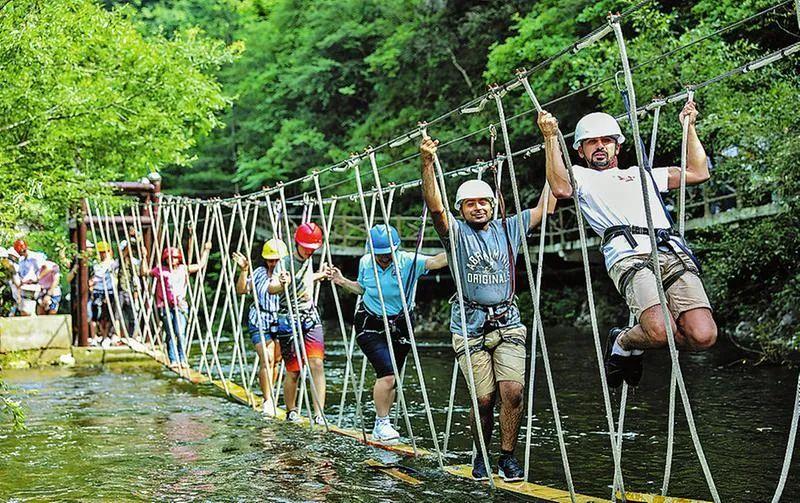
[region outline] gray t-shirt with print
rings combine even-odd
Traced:
[[[530,225],[531,217],[531,210],[524,210],[520,216],[511,216],[507,217],[508,241],[500,219],[493,220],[484,230],[475,230],[465,222],[457,220],[452,214],[447,215],[454,234],[456,254],[455,261],[452,257],[448,235],[441,238],[450,264],[457,263],[465,301],[487,306],[495,306],[511,299],[513,294],[511,276],[512,264],[516,259],[521,241]],[[469,338],[481,336],[486,319],[486,311],[465,305],[465,316]],[[493,325],[499,328],[522,326],[519,311],[514,305],[508,311],[505,316],[500,317]],[[456,298],[452,303],[450,329],[451,333],[462,334],[460,306]],[[509,239],[511,247],[511,257],[509,257]]]

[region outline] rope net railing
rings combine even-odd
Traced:
[[[531,368],[523,380],[527,398],[522,430],[524,439],[524,480],[530,481],[534,457],[534,403],[537,367],[541,362],[567,493],[572,502],[578,500],[540,308],[545,245],[574,240],[579,243],[610,451],[610,498],[626,500],[623,440],[625,413],[629,401],[627,384],[621,388],[616,412],[604,369],[603,344],[599,333],[582,200],[573,196],[573,206],[549,215],[547,182],[539,205],[524,209],[514,163],[546,149],[544,142],[513,152],[508,124],[619,77],[611,76],[541,104],[531,78],[535,72],[613,33],[618,46],[626,105],[631,111],[616,118],[630,124],[642,184],[652,261],[658,265],[659,253],[645,180],[655,154],[660,109],[691,100],[694,94],[723,80],[762,68],[800,52],[800,41],[673,94],[637,107],[632,70],[651,64],[787,6],[790,2],[779,3],[648,61],[630,66],[621,23],[650,2],[646,1],[633,6],[558,53],[482,95],[403,134],[309,175],[249,194],[209,200],[163,195],[144,205],[154,236],[149,250],[143,241],[142,207],[134,203],[111,210],[107,204],[88,200],[84,209],[90,223],[90,236],[95,242],[114,243],[120,282],[112,281],[97,301],[106,306],[115,332],[192,382],[213,382],[231,396],[273,418],[286,419],[377,445],[378,418],[370,436],[365,399],[368,358],[355,349],[364,330],[344,310],[343,295],[355,294],[355,320],[364,312],[366,295],[373,295],[379,304],[370,333],[386,344],[391,382],[386,392],[394,411],[393,427],[403,431],[403,438],[383,445],[415,456],[434,456],[440,469],[445,469],[452,435],[466,433],[453,430],[453,415],[460,365],[455,359],[447,404],[432,404],[414,330],[414,283],[402,266],[410,253],[415,262],[424,248],[444,248],[456,291],[454,303],[459,313],[464,360],[461,364],[473,411],[481,411],[466,313],[467,308],[456,231],[450,217],[402,215],[397,198],[412,191],[437,196],[444,209],[428,207],[427,211],[449,214],[448,184],[451,180],[484,179],[493,181],[501,212],[493,220],[522,229],[525,211],[537,212],[538,238],[526,240],[534,225],[520,232],[518,242],[508,242],[513,295],[516,256],[519,246],[533,308],[521,315],[521,324],[530,327],[525,352]],[[427,136],[442,121],[467,113],[481,113],[487,104],[495,104],[496,117],[489,127],[440,143],[431,154],[432,163],[422,177],[400,182],[381,179],[391,167],[417,159],[420,153],[379,165],[377,153]],[[664,314],[671,365],[668,440],[662,494],[669,489],[675,407],[679,397],[711,499],[721,501],[693,416],[690,398],[682,373],[661,274],[655,266],[660,308]],[[682,238],[687,215],[707,214],[709,206],[737,198],[735,190],[720,184],[713,193],[685,190],[687,127],[684,123],[680,187],[675,204]],[[505,154],[492,152],[491,159],[446,171],[441,157],[459,142],[489,131],[502,142]],[[326,405],[327,388],[322,336],[339,340],[345,356],[339,404]],[[373,294],[336,275],[335,247],[362,249],[363,273],[376,280]],[[483,459],[490,486],[495,484],[488,455],[490,443],[476,417],[473,423],[474,456]],[[506,118],[504,98],[519,88],[534,107]],[[797,399],[776,501],[785,485],[797,427]],[[573,187],[577,187],[566,139],[572,136],[558,131],[558,148]],[[640,138],[639,117],[654,114],[649,157]],[[384,229],[391,240],[390,225],[399,229],[398,241],[378,250],[370,230]],[[336,322],[324,329],[319,309],[323,294],[330,299]],[[354,193],[336,194],[333,190],[350,181],[357,185]],[[513,214],[506,217],[503,192],[510,192]],[[423,420],[412,424],[412,404],[422,409]],[[320,177],[334,174],[344,179],[324,186]],[[403,325],[405,343],[397,345],[397,326]],[[317,236],[307,247],[301,229]],[[391,311],[386,299],[401,291]],[[412,356],[407,362],[396,353],[402,349]],[[390,257],[385,267],[379,263],[379,256]],[[118,216],[122,227],[109,223]]]

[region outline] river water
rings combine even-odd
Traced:
[[[403,459],[332,434],[312,433],[298,426],[263,420],[256,412],[228,400],[215,387],[186,384],[158,365],[118,364],[99,368],[5,371],[2,377],[27,406],[27,430],[16,433],[0,425],[0,497],[5,501],[416,501],[516,501],[509,493],[493,493],[477,483],[441,475],[433,461]],[[682,356],[682,364],[699,434],[723,501],[768,502],[775,488],[786,445],[797,373],[788,368],[742,366],[722,344],[709,353]],[[613,469],[598,371],[590,335],[562,329],[546,332],[571,470],[578,493],[607,497]],[[657,494],[661,486],[664,467],[670,362],[665,352],[653,352],[646,357],[645,378],[627,408],[623,461],[627,489]],[[562,488],[566,487],[541,360],[537,365],[532,472],[534,481]],[[677,496],[710,499],[679,404],[670,494]],[[443,432],[453,356],[444,339],[421,341],[422,362],[437,425]],[[336,421],[344,364],[344,352],[339,337],[328,333],[329,420]],[[469,442],[464,432],[468,395],[462,379],[457,391],[449,464],[466,462]],[[364,460],[370,457],[387,463],[399,461],[418,470],[425,484],[413,487],[365,467]],[[422,447],[432,446],[412,368],[405,385],[415,433]],[[783,501],[800,501],[800,463],[794,461]],[[345,423],[355,425],[352,398],[345,410]],[[620,397],[612,395],[615,408]]]

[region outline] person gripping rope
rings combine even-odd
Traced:
[[[633,386],[639,385],[642,374],[642,354],[645,349],[665,348],[668,344],[664,316],[661,311],[657,285],[650,254],[651,250],[639,172],[637,168],[620,169],[617,158],[621,145],[625,140],[617,120],[608,114],[597,112],[586,115],[577,123],[573,147],[587,166],[572,166],[576,187],[572,186],[558,142],[558,123],[555,117],[544,111],[539,114],[538,123],[545,138],[546,170],[548,180],[556,197],[560,199],[578,196],[585,219],[602,239],[601,247],[609,275],[638,322],[634,327],[611,328],[606,346],[605,371],[609,386],[618,387],[624,381]],[[647,196],[658,241],[659,263],[676,343],[679,349],[694,351],[708,349],[716,342],[717,331],[710,304],[699,275],[699,265],[681,237],[674,232],[668,212],[657,193],[680,188],[681,171],[679,167],[652,168],[647,185]],[[710,178],[707,156],[695,129],[697,111],[694,101],[688,101],[680,114],[680,122],[688,121],[688,143],[686,169],[686,185],[699,185]]]
[[[320,316],[313,301],[314,283],[328,278],[327,266],[323,266],[320,272],[314,272],[312,254],[323,245],[323,236],[321,228],[313,222],[301,224],[294,234],[295,248],[293,253],[282,258],[272,275],[268,289],[270,294],[281,294],[280,309],[278,317],[279,327],[288,327],[288,333],[284,333],[282,328],[278,332],[283,360],[286,366],[286,377],[284,383],[284,395],[289,421],[295,422],[300,420],[296,402],[302,354],[296,355],[291,337],[292,323],[296,328],[298,320],[302,333],[302,340],[296,342],[304,345],[313,384],[319,403],[314,402],[314,422],[321,425],[325,424],[323,417],[325,401],[326,385],[323,362],[324,358],[324,336]],[[289,315],[290,303],[295,311],[296,320],[292,320]],[[297,305],[293,304],[293,288],[297,291]],[[289,298],[285,294],[285,289],[289,290]],[[290,274],[294,270],[294,279]]]
[[[146,249],[144,249],[141,264],[141,275],[156,277],[155,294],[158,311],[164,325],[165,338],[170,367],[176,368],[187,364],[184,348],[188,315],[188,308],[187,295],[189,275],[199,272],[206,264],[212,246],[212,242],[205,242],[202,253],[198,264],[184,264],[183,252],[177,247],[167,247],[162,250],[161,265],[149,270]]]
[[[494,423],[494,408],[498,395],[501,403],[500,412],[501,454],[498,464],[500,475],[508,482],[523,481],[524,473],[514,455],[522,416],[524,380],[526,365],[526,329],[521,320],[514,296],[514,265],[520,245],[525,243],[525,233],[541,223],[543,200],[547,196],[547,211],[552,213],[556,202],[554,197],[542,194],[537,207],[523,211],[521,218],[512,217],[505,220],[493,220],[493,209],[497,202],[490,186],[481,180],[468,180],[458,188],[455,205],[464,221],[457,220],[444,206],[435,176],[434,162],[438,141],[425,137],[420,145],[423,196],[431,215],[435,229],[447,250],[449,263],[457,262],[464,296],[466,327],[462,327],[459,302],[452,302],[450,328],[453,346],[463,374],[468,375],[462,329],[467,331],[472,368],[483,436],[487,449],[490,444]],[[473,461],[472,476],[478,480],[486,480],[488,476],[482,453],[478,452]],[[476,446],[480,445],[475,422],[476,411],[471,410],[472,435]],[[455,238],[456,257],[450,257],[449,231],[451,227]]]
[[[330,268],[329,279],[349,292],[363,297],[355,316],[356,341],[375,371],[377,379],[373,388],[376,416],[372,435],[374,440],[385,442],[396,441],[401,435],[392,427],[389,412],[395,397],[395,376],[383,321],[383,311],[378,293],[378,283],[380,285],[386,312],[390,327],[392,344],[397,369],[401,372],[411,346],[409,331],[403,311],[402,296],[405,296],[410,318],[413,324],[413,301],[417,280],[429,271],[447,267],[446,253],[430,256],[400,250],[400,239],[398,231],[393,227],[379,224],[371,228],[369,238],[372,243],[378,277],[375,277],[371,253],[365,254],[359,261],[358,277],[356,281],[345,278],[337,267]],[[399,288],[395,270],[392,264],[392,249],[394,249],[398,267],[403,283],[403,291]]]
[[[263,262],[250,273],[250,261],[243,255],[234,251],[232,258],[241,271],[236,284],[236,294],[243,295],[252,290],[257,302],[253,301],[248,314],[248,328],[251,339],[259,358],[259,383],[264,399],[261,412],[266,416],[273,417],[277,411],[273,398],[273,386],[275,374],[275,346],[280,335],[291,334],[291,327],[279,324],[280,296],[269,292],[270,280],[275,272],[279,261],[290,254],[284,241],[274,238],[265,242],[262,248],[261,255]]]

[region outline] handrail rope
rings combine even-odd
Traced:
[[[621,467],[621,458],[616,447],[614,432],[615,428],[609,391],[604,370],[602,345],[600,339],[588,254],[586,232],[582,215],[579,198],[574,194],[573,199],[575,209],[580,242],[585,281],[587,292],[587,300],[590,316],[595,353],[599,372],[610,442],[614,464],[614,483],[618,483],[624,496],[624,482]],[[576,187],[572,164],[563,134],[559,128],[557,132],[557,138],[563,161],[568,172],[571,186]],[[525,89],[530,99],[538,109],[542,109],[528,81]],[[542,336],[542,350],[545,369],[548,365],[547,360],[544,356],[546,349],[544,338]],[[523,79],[523,84],[529,80]]]
[[[157,283],[154,277],[149,276],[145,279],[150,283],[147,289],[150,307],[148,315],[152,322],[154,339],[151,342],[151,349],[155,350],[155,344],[163,346],[164,340],[161,329],[163,324],[159,315],[156,302],[156,295]],[[160,247],[161,233],[161,225],[163,218],[163,213],[160,209],[159,205],[161,201],[161,197],[156,197],[156,202],[150,201],[147,202],[147,210],[151,220],[151,230],[152,236],[151,251],[156,250]],[[153,269],[155,262],[155,256],[161,251],[157,251],[145,257],[149,269]],[[141,230],[142,227],[142,221],[137,209],[137,222]],[[143,247],[144,252],[148,251]]]
[[[309,362],[305,348],[305,335],[303,331],[299,315],[299,300],[296,282],[297,281],[293,255],[296,251],[296,246],[289,256],[289,272],[291,276],[291,288],[284,284],[285,299],[290,318],[293,332],[292,337],[294,341],[296,358],[299,364],[301,380],[299,392],[296,396],[300,399],[302,408],[302,401],[304,397],[309,415],[309,426],[313,430],[315,421],[308,398],[305,392],[307,387],[306,376],[311,378],[310,394],[323,419],[325,431],[329,429],[328,423],[320,400],[317,394],[316,381],[310,371]],[[279,195],[286,239],[289,240],[291,235],[286,207],[284,187],[280,186]],[[306,260],[312,260],[311,256]]]
[[[633,66],[632,71],[658,62],[666,58],[716,36],[731,30],[756,19],[764,16],[791,2],[793,0],[785,0],[780,3],[767,8],[754,14],[726,25],[715,31],[700,38],[654,57],[648,60]],[[557,97],[541,105],[546,107],[577,95],[591,90],[616,79],[616,74],[581,87]],[[442,148],[480,134],[496,124],[492,125],[470,132],[451,140],[441,143],[438,148]],[[414,153],[395,161],[388,163],[381,167],[381,170],[387,169],[399,164],[415,159],[420,154]],[[535,107],[508,117],[508,122],[518,119],[536,111]],[[352,181],[351,177],[322,187],[323,191]],[[518,73],[519,79],[523,75],[528,76],[539,68],[535,67],[531,70],[520,69]],[[287,199],[290,201],[301,196],[295,196]],[[514,86],[504,88],[510,91]]]
[[[333,220],[336,203],[336,199],[331,203],[330,216],[326,217],[324,205],[319,186],[319,181],[318,176],[314,176],[315,196],[315,202],[317,203],[323,231],[323,254],[320,261],[321,265],[327,263],[332,265],[332,257],[330,241],[330,228],[333,224]],[[352,355],[347,353],[347,332],[337,288],[333,281],[329,281],[336,311],[339,330],[341,334],[346,357],[345,374],[348,374],[348,370],[352,368]],[[357,415],[360,421],[360,427],[362,434],[362,439],[366,442],[366,426],[360,404],[357,404],[356,409]],[[349,376],[352,378],[354,389],[356,385],[355,377],[351,371]],[[321,290],[321,284],[320,287],[317,291]]]
[[[372,268],[375,279],[378,296],[381,307],[381,317],[395,380],[395,385],[398,401],[401,405],[407,433],[415,456],[418,455],[416,442],[407,408],[401,375],[398,369],[391,334],[383,293],[378,272],[373,243],[370,235],[367,235],[367,249],[370,255]],[[369,223],[360,175],[356,180],[359,191],[359,203],[365,225]],[[389,226],[386,204],[379,192],[379,202],[385,225]],[[359,164],[353,166],[356,173],[360,172]],[[392,260],[396,267],[396,257],[392,250]],[[410,334],[412,329],[408,317],[406,317]],[[407,315],[407,308],[404,303],[404,308]],[[370,161],[375,158],[371,154]],[[399,289],[402,291],[402,284]],[[391,238],[391,233],[387,233]]]
[[[551,398],[554,419],[566,482],[572,502],[576,502],[576,497],[564,437],[552,376],[547,356],[543,330],[538,302],[538,292],[531,265],[530,252],[527,245],[527,229],[523,227],[522,210],[513,159],[508,157],[508,176],[511,186],[519,232],[520,245],[522,249],[529,288],[534,310],[533,315],[533,337],[538,332],[542,339],[543,360]],[[497,92],[494,96],[504,144],[506,151],[510,151],[510,141],[501,94]],[[529,467],[529,450],[527,446],[531,444],[526,439],[526,466]],[[546,214],[547,206],[547,195],[543,201],[543,214]],[[541,261],[537,267],[537,276],[541,267]],[[530,357],[535,360],[536,354],[532,353]],[[526,436],[530,436],[530,429],[528,429]],[[526,480],[529,475],[526,469]],[[512,262],[515,257],[509,257]],[[532,388],[528,393],[532,395]],[[535,351],[535,343],[532,344]]]
[[[402,276],[397,259],[397,254],[390,242],[390,251],[394,273],[400,295],[403,316],[407,325],[412,354],[425,410],[439,466],[443,470],[444,466],[439,445],[438,436],[432,414],[423,371],[417,348],[413,325],[409,311],[409,301],[406,297],[406,291]],[[371,152],[369,156],[374,182],[378,190],[378,200],[387,233],[390,237],[389,229],[390,225],[389,212],[383,198],[381,181],[378,169],[375,153]],[[384,301],[377,272],[377,265],[375,259],[374,248],[371,238],[368,242],[380,300],[386,329],[388,325]],[[390,333],[387,330],[387,341],[395,372],[398,372]],[[416,262],[411,267],[416,269]],[[399,379],[403,376],[396,374]]]
[[[649,202],[646,170],[636,114],[631,114],[631,125],[633,130],[634,142],[639,168],[645,212],[648,225],[648,232],[651,248],[651,257],[658,293],[666,330],[670,356],[680,392],[687,422],[697,455],[713,498],[715,503],[719,503],[720,498],[698,436],[687,391],[680,366],[675,342],[671,316],[667,305],[662,276],[659,265],[659,253],[655,236],[652,212]],[[632,79],[624,37],[618,20],[612,17],[611,22],[618,44],[625,80],[625,85],[631,105],[631,109],[636,110],[636,102],[635,91]]]
[[[563,56],[570,53],[576,53],[589,46],[611,32],[606,22],[589,33],[540,62],[526,71],[526,77],[544,68]],[[476,105],[481,108],[490,98],[490,91],[480,95],[432,119],[424,122],[430,126],[457,115],[469,113]],[[380,144],[370,150],[377,151],[398,146],[420,136],[420,129],[416,127]],[[320,174],[345,170],[351,162],[352,156],[323,168],[316,170]],[[621,19],[627,18],[654,0],[642,0],[617,14]],[[244,195],[236,195],[222,200],[227,202],[250,197],[263,195],[271,189],[263,189]],[[313,175],[306,175],[286,182],[280,182],[283,188],[311,181]],[[518,86],[519,82],[516,77],[498,86],[503,92],[511,90]],[[355,155],[360,159],[367,158],[368,152]]]
[[[177,237],[181,223],[179,211],[182,213],[185,209],[185,204],[167,207],[164,214],[166,215],[164,228],[165,234],[164,241],[165,249],[170,246],[181,250],[180,243],[177,242]],[[182,334],[176,333],[175,326],[171,320],[169,325],[173,328],[172,332],[178,359],[178,372],[180,376],[189,379],[188,369],[184,363],[185,353],[185,348]],[[164,294],[165,309],[171,318],[172,312],[168,304],[168,296]],[[168,260],[167,266],[171,275],[174,271],[171,260]],[[171,216],[173,232],[170,235],[170,216]],[[166,283],[162,281],[162,287],[166,289]],[[179,311],[180,307],[176,304],[175,309]],[[176,319],[173,316],[170,320]],[[184,358],[181,358],[182,351]],[[188,278],[188,270],[186,272]]]
[[[268,210],[269,222],[273,238],[282,239],[281,224],[281,208],[280,201],[273,201],[268,193],[264,197]],[[275,390],[274,402],[278,403],[284,382],[283,381],[286,375],[286,361],[281,357],[281,366]],[[284,292],[288,300],[288,289],[284,288]],[[290,326],[294,333],[295,326],[292,323]],[[278,341],[279,346],[284,343]],[[278,264],[276,264],[276,272],[278,269]],[[299,351],[294,354],[299,355]],[[294,335],[291,336],[294,340]]]
[[[362,354],[362,368],[360,374],[360,380],[357,385],[354,385],[353,391],[357,409],[361,406],[361,395],[363,390],[366,368],[367,359],[365,354]],[[337,425],[340,426],[343,419],[343,414],[346,401],[346,394],[348,381],[345,377],[343,388]],[[351,326],[349,345],[346,349],[352,358],[355,349],[357,334],[355,324]],[[376,197],[373,193],[371,197],[369,219],[369,223],[370,229],[374,222],[376,207]],[[354,310],[354,318],[363,300],[363,296],[359,294],[356,299]],[[355,379],[355,369],[352,367],[353,379]]]
[[[489,484],[493,489],[495,485],[491,466],[489,462],[487,445],[484,438],[483,429],[476,392],[475,382],[467,327],[463,288],[461,284],[460,271],[460,265],[456,259],[457,253],[453,223],[450,219],[451,214],[443,170],[437,153],[433,152],[436,182],[445,211],[445,218],[447,218],[447,229],[451,260],[448,261],[456,288],[457,300],[459,305],[461,328],[461,335],[463,339],[467,374],[467,382],[473,409],[473,422],[471,426],[477,430],[478,446],[479,452],[475,455],[482,455],[485,468],[489,477]],[[422,131],[423,138],[427,136],[427,126]]]

